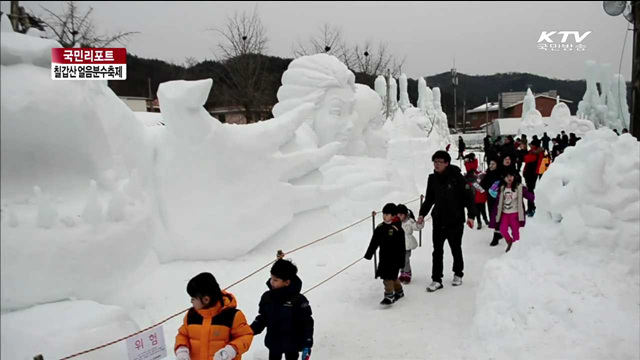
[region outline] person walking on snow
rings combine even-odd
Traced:
[[[459,156],[456,160],[460,160],[464,158],[464,152],[466,149],[466,145],[462,137],[460,135],[459,138],[459,142],[458,146]]]
[[[551,140],[552,139],[548,136],[546,132],[544,132],[543,136],[541,139],[543,148],[547,151],[550,151],[549,145]]]
[[[490,159],[489,164],[489,170],[485,174],[483,178],[480,183],[480,185],[487,193],[493,185],[500,182],[502,177],[501,178],[502,171],[498,164],[498,160],[494,159]],[[495,223],[495,214],[491,212],[494,207],[495,200],[492,196],[487,196],[487,203],[489,211],[489,227],[494,229],[493,238],[489,246],[497,246],[502,236],[497,228],[491,226],[491,222]]]
[[[504,174],[503,180],[496,195],[497,202],[494,211],[496,213],[494,226],[499,225],[500,231],[507,243],[507,247],[505,252],[509,252],[513,243],[518,241],[520,237],[519,233],[519,229],[525,226],[524,198],[534,202],[535,196],[526,189],[521,183],[520,177],[518,173],[508,169]],[[509,229],[511,229],[511,234],[509,234]]]
[[[398,204],[397,209],[399,218],[402,222],[402,227],[405,234],[405,246],[406,250],[405,254],[405,265],[401,272],[399,279],[402,284],[409,284],[412,277],[412,273],[410,261],[412,250],[415,250],[418,246],[418,242],[413,235],[413,231],[421,231],[424,227],[424,222],[421,224],[417,224],[413,212],[403,204]]]
[[[539,140],[531,143],[531,149],[524,159],[525,165],[523,172],[523,174],[528,190],[535,194],[535,189],[538,178],[539,170],[543,160],[544,155]],[[536,207],[534,200],[529,200],[527,208],[527,216],[531,217],[534,216]]]
[[[283,356],[288,360],[297,360],[301,350],[303,360],[309,359],[313,343],[314,321],[308,299],[300,293],[302,286],[302,280],[297,276],[298,268],[289,260],[285,260],[281,254],[271,268],[271,276],[266,284],[269,290],[264,293],[260,299],[258,314],[251,325],[255,335],[260,334],[266,327],[265,345],[269,350],[269,360],[281,360]]]
[[[484,177],[484,173],[478,174],[476,170],[469,170],[466,175],[465,178],[471,187],[474,194],[475,203],[476,207],[476,213],[477,229],[480,230],[482,229],[482,220],[484,219],[485,224],[488,226],[489,222],[487,218],[486,208],[485,204],[487,200],[487,194],[485,190],[480,186],[480,180]]]
[[[462,174],[460,168],[454,165],[450,165],[451,157],[445,151],[436,151],[432,157],[434,165],[434,173],[429,175],[425,199],[419,211],[418,224],[422,224],[426,215],[433,209],[432,215],[433,229],[432,240],[433,244],[432,263],[432,283],[427,287],[427,291],[432,292],[442,289],[444,244],[447,240],[453,256],[453,268],[454,276],[452,286],[458,286],[462,284],[464,265],[462,250],[462,239],[464,230],[465,216],[464,210],[466,207],[468,214],[466,222],[469,227],[473,228],[476,209],[472,191]]]
[[[365,259],[370,260],[373,256],[378,248],[380,248],[380,259],[376,273],[376,277],[382,278],[384,287],[384,297],[380,304],[387,306],[391,305],[396,301],[404,297],[404,293],[402,285],[398,278],[398,273],[405,265],[406,248],[405,245],[405,236],[401,221],[397,216],[398,211],[396,205],[392,203],[387,203],[383,209],[383,222],[376,227],[364,257]]]

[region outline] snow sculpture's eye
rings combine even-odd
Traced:
[[[337,108],[333,108],[335,109],[331,109],[329,112],[330,115],[339,117],[343,114],[342,113],[341,109]]]

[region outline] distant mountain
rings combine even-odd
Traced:
[[[151,96],[155,98],[159,84],[171,80],[213,78],[213,87],[208,101],[208,106],[228,106],[235,105],[227,94],[229,90],[222,79],[223,69],[219,62],[208,60],[196,64],[188,69],[181,65],[171,64],[155,59],[147,59],[128,54],[127,63],[127,81],[110,81],[109,85],[117,95],[138,96],[149,96],[149,79],[151,83]],[[457,102],[459,121],[462,117],[464,100],[466,100],[466,109],[471,109],[484,103],[487,96],[490,102],[497,102],[499,92],[526,91],[529,87],[535,94],[555,89],[562,99],[570,100],[574,103],[569,105],[572,113],[576,112],[578,103],[582,98],[586,90],[586,81],[553,79],[528,73],[502,73],[491,75],[470,75],[458,73]],[[270,106],[277,102],[276,96],[282,75],[293,59],[289,59],[269,56],[262,56],[265,64],[264,87],[264,97]],[[432,88],[437,87],[441,88],[443,109],[448,115],[453,126],[453,90],[450,73],[446,72],[426,77],[427,85]],[[418,81],[414,79],[408,79],[409,98],[414,105],[417,103],[418,93],[417,89]],[[373,88],[375,76],[356,72],[356,82],[368,85]],[[628,104],[631,104],[631,83],[627,83]]]

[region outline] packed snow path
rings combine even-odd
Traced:
[[[448,359],[464,357],[460,348],[474,317],[475,297],[486,260],[504,255],[504,246],[488,247],[493,232],[485,227],[481,230],[465,228],[463,247],[465,258],[465,274],[462,287],[453,287],[450,283],[453,275],[451,271],[452,259],[446,243],[445,248],[445,266],[444,289],[434,293],[426,293],[426,287],[431,281],[431,224],[427,223],[423,235],[423,246],[412,253],[413,281],[405,287],[405,297],[389,308],[378,305],[383,296],[382,280],[373,278],[373,261],[363,261],[307,295],[312,305],[315,322],[313,357],[323,359]],[[186,284],[191,277],[200,272],[209,271],[215,275],[222,286],[226,286],[273,259],[277,249],[291,249],[314,238],[302,238],[296,241],[276,236],[248,255],[234,261],[178,262],[164,265],[139,283],[114,296],[111,303],[125,307],[139,324],[151,324],[182,308],[189,307],[189,298],[185,291]],[[303,292],[363,255],[370,239],[372,223],[366,222],[340,235],[289,256],[299,266],[299,274],[303,281]],[[238,298],[239,307],[251,322],[256,315],[261,294],[267,289],[265,284],[270,272],[266,270],[229,290]],[[268,359],[268,352],[264,345],[264,333],[255,337],[251,349],[243,359]],[[182,316],[165,324],[164,328],[167,344],[173,344]],[[318,230],[322,230],[322,224],[317,224]],[[335,229],[325,229],[327,234]]]

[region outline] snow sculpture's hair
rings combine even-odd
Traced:
[[[322,100],[328,90],[332,88],[351,88],[355,94],[356,89],[355,84],[355,75],[341,62],[336,57],[325,54],[315,54],[317,55],[304,56],[292,61],[282,77],[282,84],[277,93],[278,103],[274,106],[272,111],[274,116],[277,117],[295,108],[303,103],[309,102],[317,104]]]

